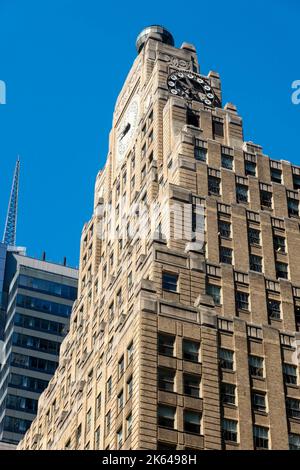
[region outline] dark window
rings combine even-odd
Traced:
[[[183,418],[184,424],[184,432],[186,432],[196,434],[200,434],[200,425],[201,417],[200,413],[192,411],[184,410]]]
[[[236,303],[237,309],[246,310],[248,311],[249,309],[249,295],[250,294],[238,291],[236,293]]]
[[[208,295],[212,296],[214,301],[215,305],[221,305],[221,287],[211,284],[207,284],[207,286],[206,290]]]
[[[268,315],[270,319],[280,319],[281,317],[281,302],[276,300],[270,299],[267,300]]]
[[[47,293],[54,296],[57,296],[73,300],[75,300],[77,295],[77,288],[75,287],[46,280],[32,277],[24,275],[19,275],[18,286],[23,287],[29,290],[37,291]]]
[[[111,396],[112,390],[112,377],[109,377],[108,381],[107,379],[107,383],[106,386],[107,384],[106,390],[107,388],[107,398],[108,400]]]
[[[289,279],[288,278],[288,266],[286,263],[276,262],[276,274],[277,278]]]
[[[26,309],[35,310],[51,314],[65,317],[69,317],[71,313],[72,306],[58,303],[38,298],[26,296],[18,293],[17,298],[17,305]]]
[[[232,249],[230,248],[225,247],[221,246],[220,249],[220,261],[221,263],[232,264]]]
[[[300,435],[294,434],[289,434],[289,449],[292,450],[300,450]]]
[[[128,365],[132,362],[133,358],[134,351],[133,342],[131,342],[127,348],[127,365]]]
[[[266,405],[265,394],[263,393],[258,392],[254,391],[253,393],[252,391],[252,400],[253,408],[255,411],[266,412]]]
[[[296,190],[300,189],[300,175],[293,174],[293,181],[294,189]]]
[[[286,403],[287,413],[288,417],[298,419],[300,418],[300,400],[292,398],[288,398],[286,399]]]
[[[233,157],[229,155],[223,154],[221,156],[221,163],[222,167],[227,169],[232,170],[233,168]]]
[[[202,147],[195,146],[194,152],[194,156],[196,160],[204,162],[206,162],[207,158],[207,149]]]
[[[283,366],[283,372],[284,380],[285,384],[290,385],[297,385],[298,380],[297,379],[297,367],[291,364],[284,363]]]
[[[172,392],[174,391],[174,387],[175,371],[171,369],[162,368],[158,368],[158,388],[165,391]]]
[[[279,169],[275,168],[271,168],[271,179],[273,182],[280,183],[281,185],[282,181],[282,171]]]
[[[190,109],[188,109],[187,112],[187,125],[191,125],[197,127],[199,127],[199,116],[194,112]]]
[[[199,342],[185,339],[183,339],[182,348],[183,346],[183,359],[188,361],[195,362],[199,362],[199,352],[200,344]]]
[[[299,202],[297,199],[289,198],[287,199],[288,205],[288,210],[289,216],[299,216]]]
[[[163,290],[165,290],[173,292],[177,292],[178,288],[178,275],[176,274],[164,272],[162,276],[162,286]]]
[[[199,398],[200,390],[200,377],[195,375],[185,374],[183,376],[184,394],[190,396],[197,398]]]
[[[286,253],[286,242],[285,238],[280,236],[274,235],[274,248],[277,252],[284,253],[282,254]]]
[[[250,374],[252,377],[256,377],[263,378],[264,376],[264,359],[261,357],[250,355],[249,358],[249,370]]]
[[[240,184],[236,184],[236,198],[238,203],[247,203],[248,201],[248,186]]]
[[[157,450],[164,450],[171,451],[176,450],[176,445],[174,444],[166,443],[158,441],[157,446]]]
[[[215,195],[219,196],[220,194],[220,185],[221,181],[220,178],[209,175],[208,178],[208,190],[210,195]]]
[[[230,350],[222,348],[220,348],[219,352],[219,356],[220,366],[222,369],[231,370],[235,369],[234,368],[234,363],[233,359],[234,355],[234,352]]]
[[[224,137],[224,126],[223,122],[219,122],[219,121],[213,119],[213,123],[212,121],[213,127],[213,131],[214,137],[218,136],[219,137]]]
[[[236,386],[232,384],[226,383],[222,383],[221,386],[221,400],[223,404],[226,404],[235,405],[236,400],[235,397],[235,392]]]
[[[297,330],[300,330],[300,306],[296,305],[295,308],[295,321]]]
[[[168,406],[164,405],[158,405],[158,426],[166,427],[167,428],[174,429],[175,421],[175,417],[176,409],[173,407]]]
[[[237,422],[233,420],[227,419],[222,419],[222,436],[224,441],[235,442],[237,442]]]
[[[252,270],[258,272],[262,272],[262,257],[256,255],[252,255],[251,253],[250,258],[250,270]]]
[[[119,413],[123,408],[124,404],[124,395],[123,390],[119,393],[118,398],[118,409]]]
[[[272,208],[272,193],[268,191],[262,190],[260,192],[260,196],[261,204],[262,206],[268,208]]]
[[[225,238],[230,238],[231,236],[231,223],[226,221],[220,220],[219,220],[218,224],[220,236],[224,237]]]
[[[260,230],[255,229],[253,228],[249,228],[248,231],[249,244],[254,245],[260,245]]]
[[[127,399],[128,399],[132,398],[133,388],[133,380],[132,375],[127,381]]]
[[[159,333],[158,338],[158,350],[159,354],[172,357],[174,356],[174,348],[175,338],[174,336],[161,333]]]
[[[269,433],[268,428],[267,428],[260,426],[254,426],[253,428],[253,432],[254,446],[256,450],[261,449],[267,449],[269,448],[268,431]]]
[[[118,364],[118,376],[119,378],[123,375],[124,371],[124,354],[119,361]]]
[[[245,161],[245,172],[246,176],[250,175],[255,177],[256,175],[256,163],[254,162],[249,161]]]

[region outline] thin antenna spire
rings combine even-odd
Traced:
[[[10,246],[16,246],[16,234],[17,222],[18,200],[19,181],[20,169],[20,160],[18,156],[15,168],[12,185],[9,202],[6,220],[4,232],[3,237],[3,243]]]

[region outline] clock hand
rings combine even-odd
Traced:
[[[131,124],[129,123],[127,123],[124,129],[121,134],[120,139],[121,141],[124,137],[128,132],[131,126]]]

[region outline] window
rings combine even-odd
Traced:
[[[221,287],[211,284],[207,284],[207,289],[206,287],[207,293],[208,295],[212,296],[214,301],[215,305],[221,305]]]
[[[256,377],[263,378],[264,376],[264,359],[261,357],[250,355],[249,358],[249,370],[250,374],[252,377]]]
[[[77,427],[76,432],[76,444],[79,445],[82,433],[82,426],[81,424]]]
[[[260,392],[253,391],[252,394],[252,400],[253,408],[255,411],[266,412],[266,405],[265,394]]]
[[[203,147],[195,146],[194,151],[194,156],[197,161],[199,161],[206,162],[207,158],[207,149]]]
[[[90,431],[91,427],[91,409],[89,409],[86,416],[86,433],[88,433]]]
[[[117,448],[120,449],[122,447],[123,443],[123,431],[121,427],[117,432]]]
[[[288,210],[289,216],[299,216],[299,202],[297,199],[289,198],[287,200],[288,206]]]
[[[296,304],[294,312],[295,314],[295,320],[297,331],[299,331],[300,329],[300,306]]]
[[[129,437],[127,436],[131,435],[132,429],[132,415],[131,413],[127,416],[126,421],[126,436]]]
[[[183,384],[184,394],[190,396],[197,398],[199,398],[200,394],[200,377],[196,375],[187,374],[183,374]]]
[[[132,375],[127,382],[127,399],[128,399],[132,398],[133,384],[133,382]]]
[[[110,399],[112,391],[112,377],[110,377],[107,381],[106,387],[107,393],[107,399]]]
[[[176,409],[173,407],[168,406],[164,405],[158,405],[158,426],[166,427],[167,428],[174,429],[175,423],[175,417]]]
[[[255,177],[256,175],[256,163],[251,161],[245,161],[245,172],[246,176],[250,175]]]
[[[300,450],[300,435],[294,434],[289,434],[289,449],[292,450]]]
[[[144,165],[141,171],[141,180],[144,180],[146,176],[146,165]]]
[[[119,289],[116,295],[116,301],[118,307],[119,305],[119,308],[122,304],[122,289]]]
[[[259,245],[261,244],[260,239],[260,230],[255,229],[250,227],[248,230],[248,234],[249,242],[250,245]]]
[[[232,264],[232,249],[230,248],[225,247],[221,246],[220,249],[220,261],[221,263]]]
[[[260,196],[261,204],[262,206],[268,208],[272,208],[272,193],[268,191],[262,190],[260,192]]]
[[[235,392],[236,386],[232,384],[226,383],[222,383],[221,386],[221,400],[223,404],[235,405],[236,400],[235,397]]]
[[[234,352],[230,350],[222,348],[220,348],[219,353],[220,366],[222,369],[229,370],[234,370],[234,364],[233,360],[234,356]]]
[[[275,168],[271,168],[271,179],[273,182],[280,183],[281,185],[282,181],[282,171],[279,169]]]
[[[199,116],[194,112],[190,109],[188,109],[187,112],[187,125],[196,126],[194,127],[199,127]]]
[[[218,118],[213,118],[212,124],[213,130],[214,139],[216,137],[224,137],[224,126],[223,122],[218,120]]]
[[[107,415],[106,413],[106,420],[105,418],[106,424],[106,433],[107,435],[110,431],[111,423],[111,411],[108,411]]]
[[[237,442],[237,422],[233,420],[227,419],[222,419],[222,436],[224,441],[235,442]]]
[[[269,448],[269,444],[268,435],[269,431],[268,428],[267,428],[260,426],[256,426],[256,424],[253,428],[253,434],[254,444],[255,450],[262,449],[267,449]]]
[[[292,398],[287,398],[286,401],[286,405],[287,413],[288,417],[298,419],[300,419],[300,400]]]
[[[218,225],[220,236],[226,238],[230,238],[231,236],[231,224],[232,223],[221,220],[219,220]]]
[[[221,163],[222,167],[226,169],[233,170],[233,157],[229,155],[223,154],[221,156]]]
[[[118,364],[118,376],[119,378],[123,375],[124,371],[124,354],[119,361]]]
[[[262,272],[262,257],[256,255],[250,254],[250,258],[249,262],[250,266],[250,270],[257,272]]]
[[[188,361],[195,362],[199,362],[199,353],[200,343],[196,341],[189,340],[183,339],[183,345],[182,343],[183,349],[183,359]]]
[[[279,236],[275,235],[274,238],[274,247],[275,251],[282,253],[286,253],[286,241],[284,237]]]
[[[132,362],[133,356],[133,342],[131,342],[129,346],[127,348],[127,365],[128,365]]]
[[[174,387],[175,371],[171,369],[162,368],[158,368],[158,386],[159,390],[163,390],[165,391],[172,392],[174,391]]]
[[[247,203],[248,201],[248,186],[240,184],[236,184],[236,198],[238,203]]]
[[[296,190],[300,189],[300,174],[296,175],[298,174],[293,174],[293,181],[294,189]]]
[[[158,338],[158,352],[163,355],[173,357],[174,353],[174,348],[175,338],[174,336],[161,333],[159,333]]]
[[[99,416],[101,409],[101,392],[97,395],[96,402],[96,416]]]
[[[267,303],[268,315],[270,319],[280,319],[281,317],[281,302],[276,300],[270,299],[268,299]]]
[[[163,290],[169,291],[172,292],[177,292],[178,288],[178,275],[173,273],[164,272],[162,276],[162,286]]]
[[[238,291],[236,293],[236,303],[237,309],[241,310],[245,310],[249,311],[249,294],[244,292]]]
[[[184,426],[184,432],[186,432],[196,434],[200,434],[200,427],[201,417],[200,413],[193,411],[184,410],[183,416]]]
[[[215,195],[219,196],[220,194],[220,185],[221,181],[220,178],[218,178],[214,176],[209,175],[208,178],[208,190],[210,195]]]
[[[289,279],[288,278],[288,266],[286,263],[276,262],[276,274],[277,278]]]
[[[95,450],[99,450],[100,446],[100,427],[98,427],[95,432]]]
[[[284,363],[283,366],[283,372],[284,380],[285,384],[290,385],[297,385],[298,380],[297,379],[297,367],[291,364]]]
[[[176,450],[176,445],[174,444],[167,443],[158,441],[157,446],[157,450],[164,450],[171,451]]]
[[[118,412],[119,412],[123,409],[124,403],[124,395],[123,390],[119,393],[118,398]]]

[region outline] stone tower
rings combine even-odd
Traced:
[[[298,345],[300,318],[300,258],[299,205],[300,169],[285,161],[275,161],[266,156],[259,145],[244,141],[242,120],[233,104],[222,104],[221,85],[218,73],[201,74],[195,47],[187,42],[176,48],[171,34],[164,27],[152,26],[142,31],[137,40],[137,56],[116,102],[106,164],[96,177],[93,218],[83,227],[81,243],[79,293],[72,314],[70,332],[61,346],[59,368],[40,399],[38,415],[18,448],[26,449],[284,449],[300,447],[300,409]]]

